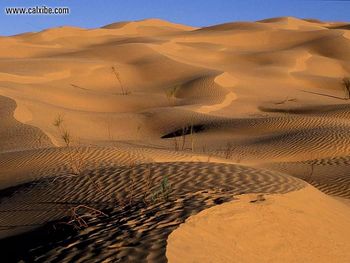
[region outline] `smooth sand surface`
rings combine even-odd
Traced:
[[[333,198],[326,195],[311,187],[306,187],[301,190],[281,195],[280,194],[264,196],[265,201],[259,201],[256,194],[237,196],[235,200],[228,203],[210,208],[190,218],[177,229],[169,235],[167,249],[167,257],[170,262],[345,262],[350,262],[350,245],[349,241],[350,229],[350,207]]]
[[[242,200],[226,204],[239,213],[239,207],[247,207],[251,224],[260,220],[254,213],[276,209],[276,221],[255,229],[264,233],[274,224],[279,224],[278,231],[292,242],[290,253],[306,260],[333,255],[333,262],[341,262],[347,254],[334,246],[340,239],[335,233],[331,240],[324,238],[324,233],[345,228],[338,209],[348,210],[331,199],[335,197],[345,203],[350,197],[350,107],[341,79],[350,76],[350,40],[348,23],[306,20],[290,17],[281,17],[254,22],[234,22],[202,28],[196,28],[156,19],[114,23],[100,28],[88,29],[67,26],[0,38],[0,245],[9,261],[24,261],[97,262],[134,261],[166,262],[167,237],[179,226],[187,227],[186,219],[210,207],[219,211],[226,206],[217,206],[241,196]],[[285,219],[289,213],[294,216],[294,205],[309,212],[297,215],[313,222],[311,228],[322,225],[318,244],[315,238],[301,247],[297,240],[302,237],[298,231],[305,228],[304,224],[294,229]],[[241,194],[264,193],[268,201],[255,204],[247,203]],[[267,258],[282,257],[282,248],[266,247],[262,255]],[[225,256],[220,247],[225,245],[213,237],[212,255]],[[253,237],[242,248],[252,260],[251,248],[261,239]],[[325,221],[328,217],[319,215],[327,206],[334,212],[334,224]],[[310,200],[305,195],[325,201],[309,208],[302,206]],[[272,228],[270,245],[281,242]],[[244,222],[230,221],[230,228],[238,230]],[[310,183],[324,194],[309,187],[303,190]],[[82,227],[79,215],[87,220]],[[183,245],[191,245],[184,236]],[[293,240],[291,231],[298,233]],[[273,220],[267,213],[265,220]],[[73,213],[78,206],[78,217]],[[257,234],[252,227],[250,235]]]

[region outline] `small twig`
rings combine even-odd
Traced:
[[[307,180],[310,184],[313,176],[314,170],[314,163],[311,163],[311,168],[309,174],[307,176]]]
[[[70,209],[71,216],[71,220],[67,222],[68,225],[72,225],[78,229],[88,227],[88,224],[85,218],[89,219],[90,218],[96,218],[102,216],[108,217],[109,216],[100,210],[93,208],[89,206],[83,205],[79,205]],[[91,212],[90,214],[85,213],[85,214],[80,215],[78,211],[82,209],[84,209]]]

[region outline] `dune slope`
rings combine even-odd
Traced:
[[[237,199],[228,203],[208,209],[192,217],[172,233],[168,239],[167,256],[169,262],[232,262],[233,258],[237,262],[344,262],[350,261],[349,244],[350,224],[349,226],[350,207],[326,195],[311,187],[306,187],[301,190],[282,195],[267,195],[261,201],[254,195],[248,195],[238,196]]]

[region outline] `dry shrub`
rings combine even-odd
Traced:
[[[74,207],[69,210],[71,216],[70,220],[66,224],[70,225],[77,229],[85,228],[89,226],[88,225],[87,220],[95,219],[102,216],[107,217],[109,216],[100,210],[84,205],[79,205]]]
[[[65,126],[64,123],[64,119],[62,115],[58,115],[54,120],[53,125],[57,128],[59,135],[68,151],[68,161],[71,172],[71,175],[79,175],[82,173],[84,160],[83,159],[83,155],[79,148],[73,148],[71,147],[72,141],[72,137],[69,131]]]
[[[172,190],[172,188],[168,178],[169,177],[165,175],[162,179],[158,188],[153,191],[152,196],[152,202],[155,203],[161,201],[168,201],[170,197]]]
[[[345,99],[349,100],[350,98],[350,78],[346,77],[344,77],[342,81],[343,87],[344,87],[345,95]]]
[[[168,102],[170,106],[176,105],[176,95],[179,90],[180,90],[181,86],[179,84],[178,86],[174,86],[166,90],[165,89],[165,94],[167,98]]]
[[[117,80],[121,90],[121,94],[123,95],[127,95],[131,93],[127,90],[127,89],[123,84],[121,80],[120,75],[116,67],[114,66],[112,66],[112,71],[115,76]]]

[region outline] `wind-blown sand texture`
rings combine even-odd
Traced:
[[[8,37],[0,37],[0,248],[2,256],[8,261],[69,262],[164,262],[168,260],[186,262],[233,262],[255,262],[258,253],[262,262],[279,262],[280,257],[287,262],[309,262],[330,257],[336,262],[348,262],[349,225],[344,220],[349,210],[350,186],[350,107],[341,79],[350,75],[350,49],[349,24],[283,17],[254,22],[237,22],[202,28],[194,28],[155,19],[117,23],[94,29],[63,27]],[[318,229],[323,230],[302,247],[300,241]],[[287,219],[295,216],[302,224],[289,228]],[[224,232],[222,238],[212,235],[218,224]],[[282,235],[291,245],[288,251],[280,244]],[[240,224],[249,230],[244,236],[239,236]],[[248,202],[263,193],[265,201]],[[70,136],[69,148],[62,138],[65,132]],[[224,245],[228,240],[240,245],[234,248]],[[213,257],[203,258],[203,249],[210,252]],[[231,210],[229,219],[216,215],[226,215],[227,210]],[[324,236],[332,231],[332,242]],[[59,115],[63,123],[54,126]]]

